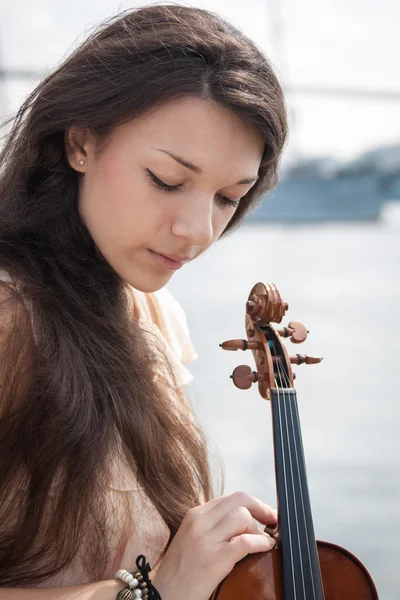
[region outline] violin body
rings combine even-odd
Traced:
[[[292,365],[321,363],[322,358],[298,354],[290,356],[283,342],[283,338],[289,338],[292,343],[299,344],[305,341],[309,332],[304,325],[294,320],[285,327],[275,328],[272,323],[280,323],[289,307],[288,303],[283,301],[275,284],[258,282],[252,289],[246,304],[245,324],[247,339],[234,339],[221,343],[223,350],[235,351],[240,350],[252,352],[256,368],[255,372],[247,365],[241,365],[235,368],[231,377],[235,386],[243,391],[248,389],[256,382],[260,396],[269,402],[271,408],[276,487],[277,491],[278,523],[264,529],[278,541],[273,551],[250,555],[239,561],[214,592],[210,600],[378,600],[377,590],[366,568],[351,552],[333,543],[317,541],[315,537],[308,486],[296,390],[294,384],[295,375],[292,371]]]
[[[228,577],[222,581],[212,596],[210,600],[286,600],[282,585],[282,570],[280,552],[278,548],[268,552],[249,555],[237,564]],[[378,594],[372,579],[364,565],[352,554],[347,550],[330,542],[317,541],[317,546],[325,600],[378,600]],[[312,594],[304,597],[312,599]]]

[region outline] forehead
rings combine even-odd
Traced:
[[[168,102],[121,126],[115,132],[115,141],[125,142],[146,151],[151,148],[165,148],[184,156],[189,160],[203,167],[221,164],[233,163],[235,169],[239,168],[246,174],[256,173],[264,151],[264,137],[252,124],[241,118],[229,109],[211,100],[206,100],[194,97],[185,97]]]

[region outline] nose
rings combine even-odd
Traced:
[[[188,200],[181,203],[179,209],[175,214],[172,224],[172,233],[178,237],[184,238],[187,243],[193,246],[205,246],[211,243],[213,239],[214,230],[213,223],[213,217],[214,201],[207,199],[198,199]]]

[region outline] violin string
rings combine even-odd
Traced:
[[[280,433],[281,450],[282,456],[283,478],[284,487],[285,505],[287,516],[288,516],[287,521],[289,537],[289,551],[290,555],[292,579],[294,594],[294,600],[297,598],[295,581],[294,572],[294,558],[292,546],[292,541],[291,528],[289,508],[287,480],[286,473],[285,454],[285,450],[283,440],[283,428],[281,406],[279,382],[278,381],[277,390],[277,402],[275,403],[276,409],[278,413],[278,418]]]
[[[293,442],[295,451],[294,454],[298,473],[300,473],[300,458],[303,457],[303,463],[305,467],[304,456],[304,450],[301,435],[300,422],[296,396],[289,395],[289,411],[291,422],[293,432],[294,432],[296,424],[299,437],[298,439],[296,435],[293,436]],[[313,574],[311,554],[311,547],[308,527],[307,523],[303,491],[301,483],[299,483],[299,492],[301,504],[300,514],[302,517],[304,526],[305,540],[307,550],[309,571],[312,589],[312,597],[316,600],[317,596],[317,592],[315,586],[315,582]],[[280,375],[285,387],[290,388],[290,383],[287,371],[281,362],[279,371],[284,373]],[[299,546],[300,544],[300,537],[299,539]]]
[[[290,439],[291,449],[290,454],[293,491],[294,507],[296,527],[297,536],[298,554],[300,565],[300,571],[304,600],[306,600],[306,583],[305,570],[307,566],[305,563],[302,548],[302,537],[306,525],[304,509],[299,511],[298,492],[295,481],[295,470],[297,465],[298,488],[299,488],[301,494],[301,486],[299,466],[296,443],[296,438],[294,434],[293,420],[291,418],[291,406],[296,397],[291,394],[283,392],[284,396],[286,395],[285,402],[285,415],[288,431],[291,431],[291,435]],[[290,380],[286,368],[282,367],[284,374],[284,380],[287,382],[285,387],[290,388]],[[289,425],[290,419],[292,426],[290,430]]]
[[[319,588],[315,590],[315,598],[320,597],[321,592],[319,590],[322,585],[322,578],[319,561],[318,554],[318,550],[313,529],[312,530],[312,534],[313,538],[311,541],[314,551],[317,555],[317,572],[321,582],[320,584],[316,579],[312,578],[313,586],[314,588],[314,584],[317,583],[317,588]],[[300,419],[297,402],[294,406],[294,415],[298,425],[299,430],[300,432]],[[304,458],[304,450],[303,441],[301,435],[299,437],[299,443],[300,451]],[[308,539],[309,557],[311,550],[311,545]],[[323,597],[323,589],[322,592],[322,599]],[[307,530],[307,536],[308,534],[308,528]],[[307,486],[307,480],[306,483]]]
[[[292,458],[293,452],[293,440],[289,433],[288,406],[289,399],[288,401],[289,394],[286,394],[285,391],[278,388],[278,394],[280,397],[280,403],[283,403],[283,408],[287,442],[288,446],[289,469],[290,475],[290,482],[293,498],[293,513],[294,527],[290,527],[292,528],[294,536],[297,532],[297,536],[293,542],[296,541],[298,559],[300,570],[300,575],[304,600],[306,600],[303,561],[300,542],[300,533],[299,518],[297,508],[296,488],[295,484]],[[288,378],[282,363],[277,362],[279,377],[284,385],[288,385]],[[288,513],[288,520],[292,517]],[[292,549],[294,544],[292,543]]]
[[[305,538],[307,550],[309,565],[311,582],[312,586],[313,596],[314,600],[316,597],[316,593],[312,569],[311,553],[306,516],[304,502],[304,498],[303,494],[302,485],[299,486],[301,505],[301,509],[304,525]],[[297,416],[296,423],[300,433],[300,424],[298,415],[298,411],[296,409],[296,399],[294,396],[291,403],[290,417],[291,416],[292,429],[294,432],[295,425],[293,416],[293,412],[295,412]],[[297,468],[300,473],[299,456],[299,452],[302,453],[302,448],[298,449],[296,436],[293,436],[295,449],[295,456]]]

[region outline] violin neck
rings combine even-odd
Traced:
[[[296,393],[295,389],[271,389],[271,401],[275,459],[275,465],[279,520],[279,540],[282,563],[284,600],[323,600],[324,598],[318,555],[312,518],[305,462],[299,418]]]

